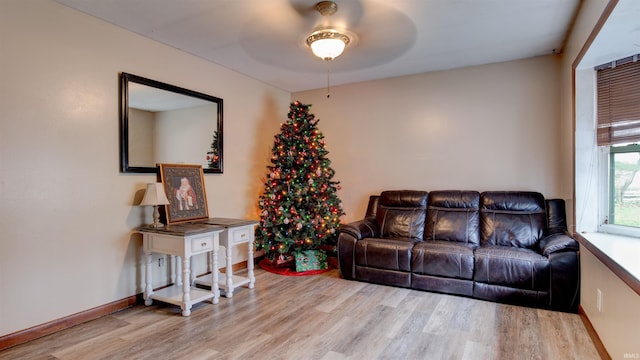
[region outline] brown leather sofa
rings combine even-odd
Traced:
[[[567,231],[564,199],[546,199],[538,192],[493,191],[480,193],[476,191],[422,191],[402,190],[384,192],[370,198],[365,219],[341,226],[337,247],[339,264],[342,276],[346,279],[466,296],[499,302],[571,312],[576,312],[579,300],[579,246]]]

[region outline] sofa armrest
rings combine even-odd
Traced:
[[[541,253],[549,259],[550,271],[550,299],[549,308],[554,310],[577,313],[579,301],[580,285],[579,244],[566,232],[559,232],[547,236],[539,242]]]
[[[566,233],[556,233],[548,236],[542,239],[539,244],[541,253],[545,256],[561,251],[579,251],[579,246],[577,241],[572,238]]]
[[[579,251],[568,251],[558,251],[549,254],[550,274],[550,298],[549,309],[554,310],[576,313],[580,302],[580,268]]]
[[[342,233],[346,233],[352,236],[357,240],[369,237],[377,237],[378,233],[378,229],[377,224],[374,218],[365,218],[365,219],[347,224],[341,226],[340,231]]]
[[[355,269],[355,246],[358,241],[364,238],[377,236],[378,230],[376,223],[375,218],[368,217],[362,220],[343,225],[341,226],[338,239],[337,247],[339,267],[344,279],[353,280],[356,278]]]
[[[573,313],[577,312],[579,302],[580,286],[579,245],[566,231],[558,231],[543,238],[539,243],[541,253],[549,259],[550,279],[550,297],[549,308],[553,310],[569,312]]]

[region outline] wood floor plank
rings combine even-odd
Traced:
[[[234,346],[226,346],[220,349],[217,355],[216,359],[247,359],[252,357],[252,355],[259,354],[264,350],[271,341],[271,334],[257,333],[251,337],[239,342]]]
[[[403,297],[402,302],[396,304],[395,311],[390,313],[390,315],[380,320],[380,324],[385,337],[392,339],[397,338],[403,326],[413,315],[420,300],[419,298],[412,296]]]
[[[390,290],[389,294],[383,298],[382,303],[383,305],[392,307],[397,308],[399,304],[403,302],[405,298],[413,292],[412,290],[404,288],[398,288],[388,287]]]
[[[471,341],[480,344],[492,344],[495,339],[495,334],[497,314],[495,310],[496,309],[496,305],[487,301],[476,300],[478,301],[473,301],[473,309],[468,320],[469,325],[468,329],[470,334],[469,339]],[[476,348],[478,347],[474,346],[472,347]]]
[[[347,359],[347,357],[343,354],[338,353],[331,351],[329,351],[325,356],[320,359],[323,360],[340,360]]]
[[[590,336],[583,336],[583,333],[586,331],[582,319],[579,317],[572,314],[561,314],[560,316],[564,319],[565,331],[568,334],[569,354],[574,356],[576,358],[595,358],[599,356],[596,346]]]
[[[425,333],[433,335],[442,335],[446,333],[449,324],[457,306],[458,301],[453,301],[447,297],[442,297],[434,309],[428,322],[424,327],[422,331]]]
[[[349,299],[363,288],[367,286],[367,284],[359,282],[356,282],[353,287],[346,288],[338,284],[335,289],[331,292],[333,296],[329,300],[322,303],[316,304],[316,309],[325,312],[329,312],[335,309],[338,305],[342,304]]]
[[[325,328],[318,328],[318,331],[304,343],[299,344],[299,350],[293,353],[291,359],[295,358],[302,359],[302,358],[317,359],[326,358],[327,354],[339,354],[338,358],[347,358],[347,355],[334,350],[337,346],[343,336],[342,330],[349,327],[353,320],[353,318],[346,316],[334,314],[329,314],[329,320]]]
[[[541,331],[544,331],[549,336],[549,340],[543,344],[547,347],[549,353],[560,354],[568,358],[593,357],[598,356],[595,346],[589,337],[580,336],[582,331],[586,331],[580,319],[572,314],[559,313],[543,310],[539,310],[539,314],[541,321]]]
[[[75,345],[64,348],[58,351],[52,352],[52,354],[55,358],[62,359],[67,359],[71,360],[76,359],[85,359],[89,355],[94,358],[110,357],[115,349],[121,349],[127,346],[127,342],[119,337],[109,336],[99,336]]]
[[[417,349],[427,341],[430,341],[431,337],[423,333],[424,325],[428,322],[431,315],[430,313],[422,312],[415,312],[414,316],[410,317],[401,328],[395,339],[396,341],[391,342],[379,355],[379,359],[411,359],[410,354],[415,353]]]
[[[89,322],[77,325],[67,330],[58,332],[30,342],[26,344],[7,349],[6,351],[0,351],[0,359],[5,359],[5,354],[10,354],[6,359],[45,358],[53,353],[105,334],[109,334],[119,329],[126,327],[128,323],[110,316],[105,316],[96,321]],[[27,346],[36,342],[39,346]],[[75,331],[67,331],[72,329]]]
[[[156,302],[151,306],[140,305],[1,351],[0,359],[297,359],[345,360],[350,359],[548,359],[566,358],[598,359],[598,353],[578,315],[501,304],[460,297],[344,280],[337,270],[314,276],[292,277],[275,275],[257,268],[255,289],[237,288],[232,298],[221,297],[219,304],[203,303],[194,306],[190,317],[182,317],[180,307]]]
[[[489,359],[493,359],[497,358],[495,354],[494,350],[489,344],[481,343],[474,341],[466,341],[463,353],[461,360],[468,360]]]
[[[515,347],[520,355],[532,360],[543,360],[548,359],[546,350],[542,340],[543,339],[537,312],[535,311],[518,311],[517,314],[515,326]]]
[[[494,307],[496,312],[496,320],[494,329],[487,329],[493,337],[489,340],[492,345],[496,347],[497,354],[498,358],[508,358],[511,356],[521,356],[521,353],[516,345],[516,340],[518,340],[515,335],[517,322],[517,316],[518,308],[510,305],[498,306]]]

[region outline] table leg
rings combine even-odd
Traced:
[[[248,252],[247,267],[248,271],[249,283],[248,287],[251,289],[254,288],[255,279],[254,272],[254,268],[253,247],[253,241],[249,241],[248,246]]]
[[[193,266],[194,262],[192,261],[190,261],[191,266],[190,269],[190,275],[189,282],[190,286],[194,286],[195,284],[195,272],[193,268],[194,264]]]
[[[152,263],[152,252],[145,250],[144,253],[146,265],[145,263],[145,283],[144,298],[146,306],[152,305],[151,293],[153,293],[152,286],[152,277],[151,273]]]
[[[226,278],[225,297],[230,298],[233,296],[233,280],[232,275],[233,277],[232,262],[232,252],[233,246],[230,244],[231,240],[230,238],[226,246]]]
[[[180,271],[182,270],[177,270],[176,263],[176,257],[175,255],[171,255],[170,257],[171,275],[171,283],[173,284],[177,284],[176,281],[176,272]]]
[[[213,304],[218,304],[220,296],[219,283],[219,268],[217,256],[218,256],[218,248],[214,246],[214,250],[210,253],[211,258],[212,270],[212,283],[211,290],[214,294],[213,301],[212,299]]]
[[[182,257],[178,256],[176,256],[176,284],[177,286],[181,286],[183,284],[182,279],[182,272],[178,270],[182,268]]]
[[[182,282],[183,288],[182,313],[183,316],[190,316],[190,310],[191,306],[190,301],[190,285],[189,281],[190,277],[190,258],[185,256],[182,260],[182,265],[183,269],[182,271],[183,275],[182,277],[184,281]]]
[[[212,273],[213,260],[211,252],[208,258],[207,265],[207,271],[208,273]]]

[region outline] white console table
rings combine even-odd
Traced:
[[[220,245],[224,246],[226,250],[226,280],[224,288],[225,292],[225,297],[231,298],[236,287],[246,285],[250,288],[253,288],[255,283],[254,270],[253,248],[254,238],[254,226],[259,223],[254,220],[223,218],[211,218],[205,223],[223,227],[224,231],[220,235]],[[235,245],[246,243],[248,247],[247,268],[247,277],[233,275],[233,268],[232,250]],[[211,274],[196,279],[195,283],[199,285],[215,287],[215,277],[216,273],[213,269]]]
[[[166,226],[161,228],[144,227],[137,230],[143,235],[143,248],[146,260],[144,293],[145,305],[151,305],[154,299],[176,305],[181,306],[183,316],[190,316],[192,304],[211,299],[213,304],[218,304],[220,293],[218,287],[218,267],[217,254],[220,243],[219,234],[224,231],[224,227],[203,223],[190,223]],[[179,271],[174,285],[156,291],[152,290],[152,253],[161,253],[176,256],[182,259],[182,275]],[[212,286],[210,291],[196,288],[191,286],[195,277],[191,270],[191,256],[209,252],[212,265]]]

